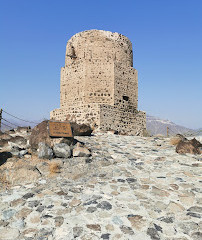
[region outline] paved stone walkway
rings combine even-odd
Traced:
[[[169,139],[163,138],[146,138],[105,134],[98,134],[91,137],[78,137],[78,140],[85,142],[86,146],[92,150],[92,158],[77,158],[64,160],[63,168],[60,174],[56,174],[52,176],[42,176],[37,182],[19,186],[15,186],[5,191],[0,191],[0,240],[68,240],[75,239],[90,240],[105,239],[159,240],[202,240],[202,190],[201,186],[202,180],[202,157],[191,155],[178,155],[175,151],[175,147],[169,144]]]

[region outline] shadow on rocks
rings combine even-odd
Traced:
[[[12,154],[9,152],[1,152],[0,155],[0,166],[4,164],[5,162],[6,164],[7,159],[12,157]]]

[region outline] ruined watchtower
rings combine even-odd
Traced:
[[[132,45],[129,39],[121,34],[100,30],[90,30],[75,34],[67,43],[66,49],[65,66],[61,68],[61,75],[60,108],[53,110],[50,114],[50,119],[61,120],[66,120],[75,121],[79,123],[86,123],[101,130],[107,130],[112,129],[134,135],[142,135],[144,129],[146,129],[146,118],[145,113],[137,110],[138,104],[138,85],[137,70],[133,68],[133,56]]]

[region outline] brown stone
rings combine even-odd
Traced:
[[[71,122],[71,127],[73,132],[73,136],[90,136],[93,130],[89,125],[85,124],[79,124],[75,122]]]
[[[144,226],[145,220],[143,218],[143,216],[139,215],[130,215],[129,214],[128,219],[131,223],[132,227],[136,229],[137,230],[142,230],[140,229]]]
[[[19,205],[21,205],[26,201],[24,200],[20,198],[20,199],[13,200],[10,204],[11,207],[15,207]]]
[[[98,224],[88,224],[86,225],[87,227],[88,228],[95,231],[101,231],[101,226]]]
[[[180,154],[184,154],[188,153],[193,154],[201,154],[201,150],[200,149],[202,146],[202,144],[194,138],[191,140],[187,140],[187,139],[183,141],[180,141],[176,147],[176,152]]]
[[[81,201],[77,199],[73,199],[70,203],[69,206],[74,207],[75,207],[81,204]]]
[[[29,139],[29,143],[31,147],[31,148],[36,150],[38,149],[38,145],[40,142],[44,142],[48,145],[51,146],[51,139],[49,135],[48,128],[48,120],[46,120],[40,123],[32,129],[32,131],[31,135]]]
[[[89,157],[91,154],[92,153],[88,150],[90,149],[88,149],[81,144],[79,143],[78,142],[73,150],[73,157]]]
[[[109,224],[105,226],[106,230],[109,231],[114,231],[114,226],[110,224]]]
[[[25,218],[33,211],[29,208],[26,208],[26,207],[22,209],[16,214],[16,216],[18,219]]]
[[[164,197],[170,196],[168,195],[170,194],[166,191],[160,189],[154,186],[152,186],[152,193],[159,196]]]
[[[175,202],[171,201],[168,206],[167,209],[171,210],[170,211],[170,212],[177,213],[183,211],[184,211],[185,208],[180,204]]]
[[[176,184],[170,184],[170,187],[175,190],[178,190],[179,188],[180,187]]]
[[[27,167],[17,168],[13,169],[15,170],[10,171],[9,176],[7,180],[13,184],[29,183],[37,181],[39,177],[41,177],[40,173],[35,169],[31,166],[26,166]],[[30,169],[28,168],[30,167]]]

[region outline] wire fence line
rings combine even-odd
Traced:
[[[22,119],[11,114],[2,109],[2,112],[6,113],[6,114],[11,116],[19,120],[30,123],[39,124],[36,122],[34,122]]]
[[[12,129],[13,127],[3,123],[0,124],[7,127],[8,127]]]
[[[28,123],[34,124],[38,124],[39,123],[23,119],[20,118],[2,109],[0,111],[0,129],[2,129],[2,126],[6,127],[10,129],[14,129],[16,127],[21,127],[20,125],[12,122],[4,117],[2,117],[3,113],[4,113],[9,116],[15,119]]]
[[[15,124],[10,122],[10,121],[7,120],[2,117],[2,120],[6,121],[6,122],[11,124],[12,125],[17,126],[15,127],[19,127],[19,126]]]

